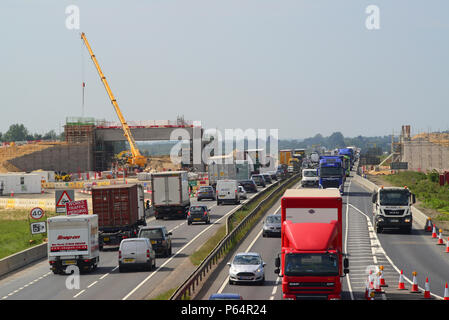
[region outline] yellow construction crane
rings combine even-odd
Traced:
[[[128,164],[132,166],[137,166],[143,168],[145,168],[147,162],[147,158],[141,154],[132,135],[131,131],[121,112],[121,111],[104,75],[90,46],[84,33],[82,33],[81,37],[84,43],[87,48],[105,88],[113,106],[122,125],[125,137],[126,137],[130,146],[132,157],[128,157]]]

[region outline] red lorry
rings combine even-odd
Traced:
[[[275,263],[276,267],[275,272],[282,277],[283,299],[326,299],[330,300],[341,299],[342,278],[349,272],[349,262],[342,250],[342,199],[338,189],[288,189],[281,199],[281,219],[282,223],[281,230],[281,257],[276,258]]]

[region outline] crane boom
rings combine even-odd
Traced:
[[[123,128],[124,134],[127,139],[130,146],[131,151],[132,155],[132,165],[136,165],[140,167],[145,167],[147,160],[140,152],[133,137],[130,129],[122,113],[105,77],[91,48],[84,33],[82,33],[81,37],[84,43],[88,50],[92,60],[96,68],[109,97]]]

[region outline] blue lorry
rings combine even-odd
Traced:
[[[349,156],[350,160],[351,168],[349,169],[352,169],[352,165],[354,164],[355,159],[354,150],[351,148],[341,148],[343,149],[338,149],[338,155]]]
[[[324,189],[329,188],[338,188],[341,194],[343,194],[344,181],[346,176],[342,160],[340,156],[320,156],[318,171],[319,181],[319,187]]]

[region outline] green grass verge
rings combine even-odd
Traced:
[[[0,209],[0,259],[16,253],[42,243],[47,238],[47,234],[31,235],[29,216],[30,210]],[[44,218],[38,220],[34,220],[31,222],[46,221],[47,217],[56,215],[55,212],[46,211]]]
[[[426,173],[410,171],[405,171],[393,175],[385,176],[384,178],[393,185],[398,186],[406,186],[416,195],[417,199],[422,203],[422,207],[437,210],[439,214],[434,220],[449,221],[449,187],[447,184],[443,186],[439,186],[439,176],[438,172],[434,171]]]

